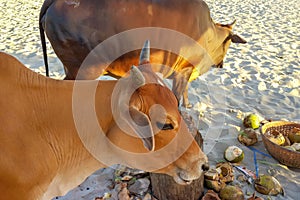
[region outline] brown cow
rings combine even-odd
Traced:
[[[161,84],[159,77],[146,66],[139,68],[133,67],[130,71],[130,75],[120,80],[122,88],[117,88],[117,81],[80,81],[56,80],[42,76],[28,69],[21,63],[11,56],[0,52],[0,96],[5,98],[0,98],[0,189],[1,199],[22,199],[26,200],[49,199],[56,196],[65,194],[67,191],[81,183],[86,177],[96,170],[107,165],[102,159],[97,159],[92,152],[87,150],[86,141],[94,142],[92,146],[96,152],[108,158],[114,163],[122,162],[135,167],[137,160],[137,154],[143,153],[141,168],[151,169],[145,165],[158,165],[168,159],[172,161],[161,168],[152,171],[171,175],[178,184],[187,184],[201,176],[202,172],[206,168],[207,158],[188,131],[187,127],[178,110],[176,97],[168,88]],[[95,118],[103,130],[100,134],[94,134],[100,129],[91,122],[93,118],[89,118],[90,108],[96,113]],[[120,150],[116,151],[111,146],[116,146],[126,152],[135,152],[133,159],[128,159],[127,154],[119,154]],[[116,122],[124,122],[132,128],[126,134]],[[160,104],[164,110],[164,118],[152,108]],[[127,103],[124,98],[129,90],[137,87]],[[124,109],[130,111],[131,120],[122,116]],[[88,97],[92,85],[95,91],[92,101]],[[160,159],[156,160],[147,155],[152,152],[157,154]],[[184,150],[177,158],[174,154],[178,149]],[[77,98],[74,92],[77,87],[81,92]],[[162,151],[170,145],[173,149],[169,151]],[[184,144],[185,139],[189,137],[191,140]],[[97,140],[96,137],[103,137],[103,140]],[[96,104],[92,107],[91,101]],[[137,124],[143,125],[141,129]],[[114,109],[118,114],[113,114]],[[76,108],[76,103],[80,104]]]
[[[130,68],[132,64],[138,65],[138,56],[139,50],[132,49],[131,51],[119,56],[108,68],[103,73],[103,65],[107,64],[100,61],[89,66],[82,70],[78,73],[79,68],[88,54],[92,50],[99,44],[112,36],[125,31],[143,27],[158,27],[173,30],[186,35],[197,43],[203,48],[201,53],[193,51],[189,52],[186,46],[191,44],[180,43],[181,39],[171,34],[159,31],[148,33],[151,37],[166,45],[160,44],[165,49],[152,49],[151,62],[160,64],[171,67],[178,75],[170,72],[170,70],[160,69],[164,76],[173,78],[173,91],[178,100],[186,89],[187,81],[191,81],[207,71],[213,65],[220,67],[222,66],[224,57],[231,42],[236,43],[246,43],[239,36],[232,33],[232,28],[233,24],[225,25],[214,23],[211,18],[209,9],[206,3],[200,0],[160,0],[156,1],[138,0],[51,0],[45,0],[40,13],[40,29],[44,53],[45,63],[47,67],[45,40],[44,30],[58,58],[63,62],[67,79],[95,79],[104,73],[117,77],[122,77]],[[149,38],[142,38],[143,35],[148,35],[146,31],[137,36],[126,37],[126,46],[135,46],[136,40],[145,41],[145,39],[150,39],[152,47],[157,46],[152,44],[155,42]],[[124,46],[117,42],[107,49],[114,48],[105,55],[98,55],[100,56],[111,57],[113,53],[120,51]],[[170,52],[170,46],[178,43],[180,49],[176,52]],[[202,60],[205,57],[197,54],[204,54],[206,50],[212,62]],[[188,105],[187,93],[182,104]],[[142,44],[137,44],[139,48]],[[164,41],[168,38],[168,42]],[[183,79],[178,78],[179,75]],[[185,83],[181,82],[185,79]]]

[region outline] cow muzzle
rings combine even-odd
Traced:
[[[209,166],[207,162],[199,162],[199,165],[198,163],[194,165],[195,166],[191,169],[185,170],[178,170],[178,171],[174,177],[173,175],[174,180],[177,184],[184,185],[188,185],[190,184],[195,180],[201,177],[203,173],[207,171],[209,168]]]

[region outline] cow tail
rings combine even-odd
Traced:
[[[55,0],[45,0],[45,1],[42,6],[39,17],[39,26],[40,36],[42,47],[44,62],[45,66],[46,76],[49,77],[49,70],[48,63],[47,52],[46,41],[44,29],[42,23],[42,19],[46,12],[50,6],[54,1]]]
[[[40,36],[42,46],[43,56],[45,66],[46,76],[49,77],[49,69],[48,62],[47,53],[46,42],[44,30],[41,23],[39,24]]]

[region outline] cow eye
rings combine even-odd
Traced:
[[[167,123],[163,124],[164,123],[157,122],[157,127],[162,130],[170,130],[174,129],[173,125],[171,123]]]

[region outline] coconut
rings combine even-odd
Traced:
[[[205,179],[204,182],[205,186],[209,189],[211,189],[215,191],[216,192],[220,192],[220,190],[226,186],[225,182],[224,182],[217,180],[213,180]]]
[[[268,136],[268,139],[272,142],[278,145],[284,145],[286,142],[286,140],[284,136],[280,133],[276,135],[272,134]]]
[[[252,196],[246,200],[265,200],[263,198],[256,196],[255,191]]]
[[[221,162],[223,163],[219,163],[215,166],[218,168],[214,169],[209,169],[204,175],[204,181],[205,185],[208,189],[212,189],[217,192],[218,192],[227,185],[225,184],[233,181],[234,177],[233,170],[231,164],[227,162]]]
[[[294,151],[300,151],[300,143],[295,143],[292,145],[290,146],[296,150]]]
[[[238,136],[238,141],[247,146],[250,146],[258,142],[258,139],[256,131],[250,128],[246,128],[243,132],[242,130]]]
[[[222,200],[244,200],[244,195],[242,190],[238,187],[236,186],[232,186],[228,185],[221,190],[219,195]]]
[[[261,175],[254,181],[254,185],[256,190],[257,191],[262,194],[269,195],[276,195],[285,193],[283,191],[283,190],[282,186],[280,184],[277,179],[276,180],[273,176],[267,175]]]
[[[220,181],[227,183],[231,182],[235,179],[234,178],[233,168],[231,164],[227,162],[220,162],[222,163],[217,163],[217,165],[216,166],[218,171],[220,171],[219,175],[220,177]]]
[[[244,157],[244,153],[243,150],[236,146],[230,146],[225,150],[224,155],[225,159],[230,162],[235,163],[240,162],[242,161]]]
[[[247,128],[249,128],[256,129],[260,127],[260,121],[258,116],[254,114],[249,114],[251,115],[246,116],[243,121],[244,126]]]
[[[292,151],[296,151],[296,149],[294,147],[290,146],[284,146],[284,148],[285,148]]]
[[[216,193],[212,190],[208,190],[206,194],[203,196],[201,200],[221,200],[218,195],[217,193]]]
[[[219,177],[220,171],[218,171],[215,169],[209,169],[208,171],[204,173],[204,177],[205,179],[214,180],[219,180]]]
[[[293,143],[300,143],[300,129],[298,128],[294,128],[290,131],[292,132],[289,132],[288,137],[292,144]]]

